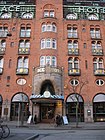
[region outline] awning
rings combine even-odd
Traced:
[[[44,102],[51,102],[56,103],[58,99],[59,100],[64,100],[64,96],[60,95],[49,95],[51,96],[47,98],[43,95],[34,95],[34,94],[30,96],[30,100],[32,100],[32,102],[39,102],[37,103],[41,102],[39,103]]]

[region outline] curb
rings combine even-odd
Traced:
[[[33,140],[38,137],[39,137],[39,134],[35,134],[37,135],[34,135],[30,137],[25,139],[26,140]]]

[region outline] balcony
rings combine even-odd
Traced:
[[[79,55],[79,49],[77,48],[69,48],[68,51],[68,55]]]
[[[5,53],[5,48],[4,47],[0,47],[0,55],[6,54]]]
[[[95,70],[94,71],[94,75],[97,76],[105,76],[105,69],[104,68],[100,68]]]
[[[19,75],[28,75],[29,71],[29,69],[27,68],[17,68],[16,70],[16,74]]]
[[[73,68],[68,70],[68,75],[70,76],[74,75],[72,76],[79,76],[81,74],[80,69],[76,68]]]
[[[103,55],[103,49],[101,48],[96,48],[92,49],[92,55]]]
[[[18,50],[18,54],[30,54],[30,48],[25,48],[24,46],[23,48],[19,48]]]
[[[3,68],[0,67],[0,76],[3,72]]]

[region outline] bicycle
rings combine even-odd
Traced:
[[[7,138],[10,134],[10,130],[8,126],[4,124],[2,124],[3,122],[4,121],[0,120],[0,139],[3,138]]]

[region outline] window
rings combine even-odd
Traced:
[[[10,14],[12,13],[3,13],[0,18],[5,19],[10,19],[12,15]]]
[[[0,68],[3,68],[4,58],[0,57]]]
[[[69,70],[72,69],[78,69],[79,67],[79,62],[78,58],[69,58],[68,60],[68,64]]]
[[[101,58],[94,58],[93,62],[94,70],[101,69],[105,68],[104,67],[103,63],[103,59]]]
[[[22,57],[18,58],[18,68],[28,68],[28,58],[26,57]]]
[[[101,41],[92,41],[92,49],[101,49],[102,48],[101,43]]]
[[[54,11],[52,10],[45,10],[44,13],[44,17],[54,17],[55,15]]]
[[[25,27],[21,27],[20,32],[20,37],[30,37],[31,35],[31,28],[30,27],[26,27],[25,29]]]
[[[54,24],[49,23],[47,24],[43,23],[42,26],[42,32],[56,32],[57,29],[55,24],[53,23]]]
[[[72,13],[70,15],[69,13],[66,17],[66,19],[77,19],[77,15]]]
[[[0,47],[5,48],[6,46],[6,41],[5,40],[1,40],[0,43]]]
[[[30,41],[28,40],[20,40],[19,44],[19,48],[30,48]]]
[[[103,84],[105,83],[104,80],[100,79],[99,79],[95,81],[97,82],[95,83],[99,86],[105,85]]]
[[[25,13],[23,14],[22,14],[21,18],[26,19],[32,19],[33,17],[33,13]]]
[[[8,29],[8,27],[0,27],[0,37],[7,37]]]
[[[40,59],[40,66],[50,65],[51,66],[56,67],[57,63],[56,61],[56,57],[54,56],[41,56]]]
[[[71,85],[73,86],[77,86],[79,83],[80,82],[76,79],[72,79],[70,82]]]
[[[78,37],[77,32],[77,27],[69,27],[67,28],[68,34],[68,38],[77,38]]]
[[[68,43],[68,49],[74,48],[78,48],[78,41],[74,40],[69,40]]]
[[[57,45],[56,40],[51,38],[47,38],[49,39],[42,39],[41,42],[41,49],[48,49],[53,48],[51,49],[56,49]]]
[[[90,28],[90,32],[91,38],[101,38],[100,29],[98,28]]]
[[[94,14],[90,14],[88,17],[89,20],[98,20],[98,18],[99,20],[98,15]]]

